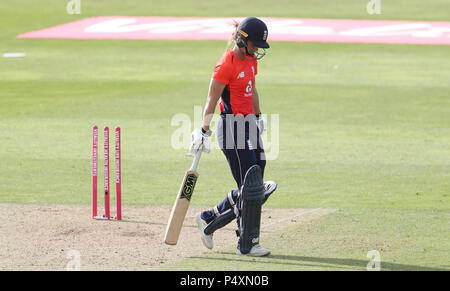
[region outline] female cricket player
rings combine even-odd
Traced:
[[[193,131],[190,150],[193,155],[199,150],[209,153],[210,149],[209,137],[213,134],[209,127],[217,103],[220,99],[220,118],[217,127],[217,140],[228,162],[234,179],[237,185],[237,189],[230,191],[222,202],[213,208],[197,214],[196,218],[203,244],[209,249],[213,249],[213,232],[237,218],[238,227],[239,229],[239,211],[237,207],[244,178],[248,170],[255,165],[259,166],[263,175],[266,163],[264,150],[260,135],[267,129],[267,123],[261,113],[258,93],[255,86],[255,76],[258,72],[257,67],[258,62],[265,54],[265,49],[269,48],[267,41],[268,30],[264,22],[257,18],[249,17],[236,25],[236,30],[233,34],[234,47],[226,51],[216,65],[213,72],[205,107],[202,128]],[[253,256],[263,256],[268,255],[270,251],[260,246],[258,241],[247,254]],[[277,186],[275,182],[270,181],[264,183],[264,202]],[[239,248],[238,242],[237,254],[242,254]],[[257,49],[263,49],[262,54]]]

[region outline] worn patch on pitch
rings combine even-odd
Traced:
[[[172,207],[124,207],[122,221],[93,220],[90,216],[91,212],[90,206],[23,205],[19,204],[0,204],[0,211],[5,219],[0,226],[0,270],[65,270],[69,269],[92,270],[151,270],[164,264],[173,262],[187,257],[198,256],[212,252],[203,246],[195,221],[195,214],[202,209],[190,206],[177,246],[170,246],[163,243],[165,229]],[[334,210],[323,208],[311,209],[263,209],[261,225],[261,238],[272,233],[278,233],[296,224],[311,220],[329,213]],[[237,245],[237,239],[234,232],[236,225],[234,221],[227,226],[214,233],[215,251]]]
[[[364,43],[431,44],[450,45],[450,22],[365,20],[327,19],[264,18],[260,18],[266,22],[269,32],[268,41],[319,42]],[[243,18],[215,18],[181,17],[138,17],[116,16],[104,16],[88,18],[73,22],[22,34],[16,37],[21,38],[50,38],[73,39],[136,39],[153,40],[157,39],[168,40],[228,40],[234,29],[233,22]]]

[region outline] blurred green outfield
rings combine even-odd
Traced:
[[[448,46],[314,43],[272,43],[268,53],[260,63],[257,80],[263,113],[280,115],[280,151],[278,159],[267,162],[266,177],[279,182],[279,189],[264,207],[287,208],[326,207],[339,209],[335,213],[291,230],[288,242],[276,236],[264,239],[265,245],[273,250],[273,259],[248,260],[224,253],[214,253],[206,258],[191,258],[166,269],[207,268],[213,265],[232,269],[239,261],[241,269],[365,269],[367,250],[380,248],[391,269],[449,268],[450,168],[450,55]],[[174,129],[169,123],[176,113],[185,113],[192,117],[194,105],[204,105],[213,66],[227,46],[226,41],[143,41],[15,39],[18,34],[93,16],[108,15],[235,16],[422,20],[448,21],[448,1],[383,1],[382,15],[367,15],[364,1],[278,1],[275,9],[271,1],[249,1],[249,7],[243,6],[241,1],[82,1],[81,15],[67,15],[66,1],[17,1],[0,4],[0,52],[27,52],[24,59],[0,59],[0,202],[67,204],[90,204],[91,125],[120,125],[123,131],[123,201],[125,210],[127,205],[171,205],[183,174],[191,161],[184,157],[185,150],[173,150],[169,143]],[[221,200],[234,185],[222,152],[216,151],[202,157],[199,169],[200,177],[192,203],[209,207]],[[309,263],[293,263],[303,259]]]

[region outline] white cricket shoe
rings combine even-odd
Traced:
[[[277,188],[277,183],[273,181],[268,181],[264,182],[264,195],[267,196],[271,195]]]
[[[206,221],[201,218],[201,212],[200,212],[196,214],[196,220],[198,227],[201,233],[201,239],[203,243],[206,248],[211,249],[214,247],[213,238],[213,234],[209,235],[205,235],[204,230],[208,224],[207,225]]]
[[[239,249],[237,249],[236,254],[239,255],[245,255],[257,257],[266,256],[270,254],[270,250],[261,247],[258,243],[251,248],[250,252],[246,254],[242,254]]]

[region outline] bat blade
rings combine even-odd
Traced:
[[[186,172],[181,185],[179,192],[177,196],[170,215],[168,224],[165,233],[164,242],[169,245],[176,245],[177,243],[186,214],[189,207],[190,202],[199,174],[194,170],[190,170]]]

